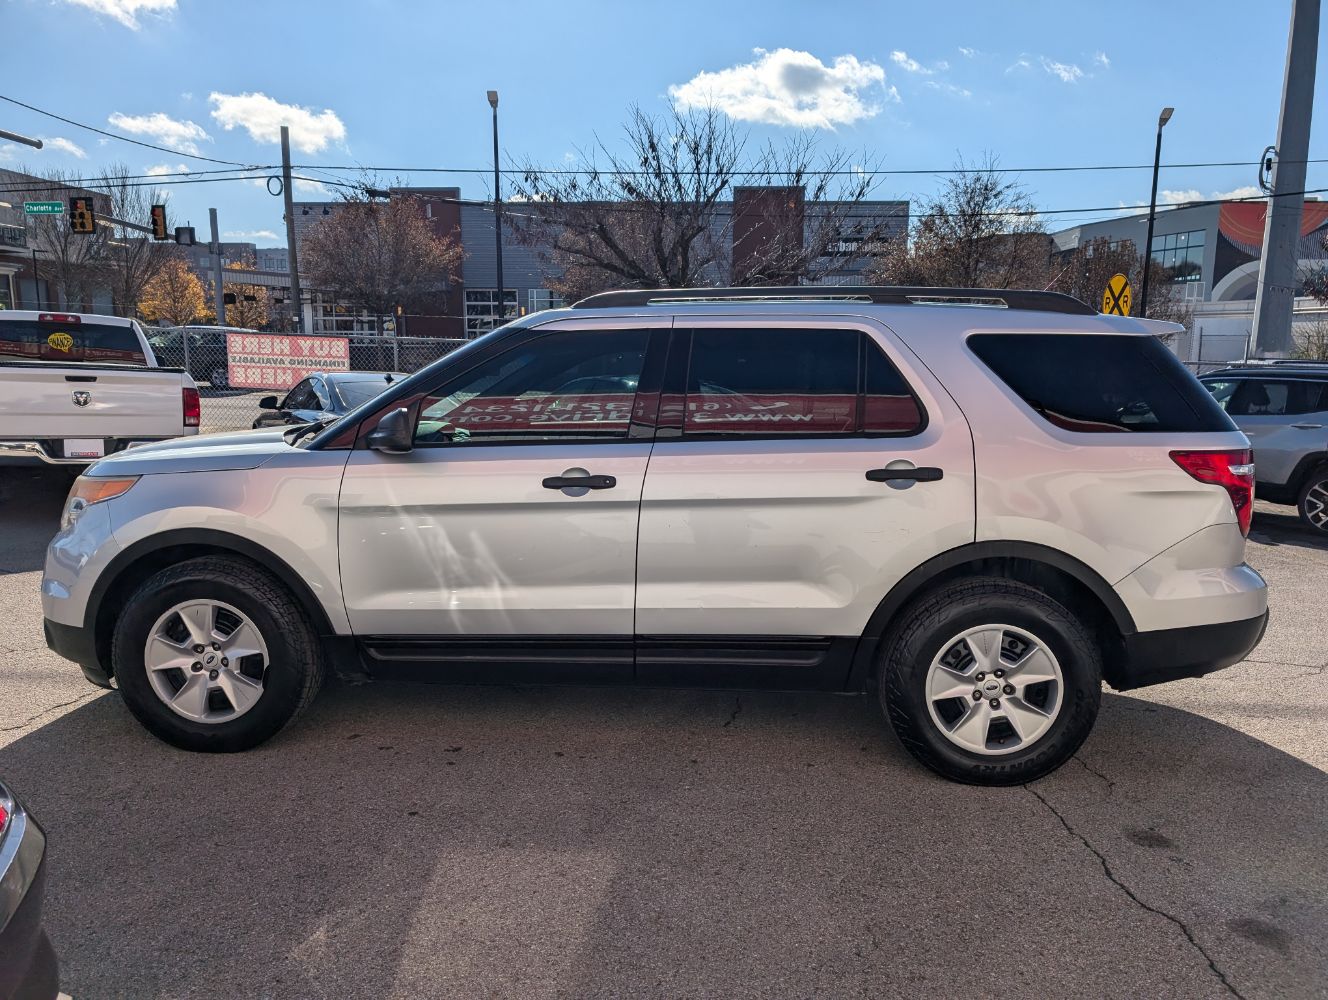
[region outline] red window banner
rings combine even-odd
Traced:
[[[349,343],[347,338],[316,336],[297,336],[278,334],[228,333],[227,340],[228,382],[231,387],[263,389],[289,389],[312,371],[349,371]]]

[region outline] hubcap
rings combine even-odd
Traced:
[[[993,757],[1029,747],[1047,733],[1061,710],[1064,682],[1059,662],[1049,648],[1029,632],[1009,625],[991,624],[967,630],[945,643],[930,665],[926,679],[927,706],[933,722],[948,740],[965,751]]]
[[[234,607],[219,601],[194,600],[178,604],[162,614],[149,632],[143,656],[148,678],[155,693],[172,711],[192,721],[211,724],[225,722],[247,713],[260,699],[269,662],[265,641],[254,623]]]
[[[1322,530],[1328,530],[1328,480],[1323,480],[1316,483],[1309,488],[1302,502],[1303,513],[1307,521],[1316,528]]]

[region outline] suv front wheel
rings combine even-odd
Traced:
[[[945,777],[974,784],[1008,785],[1029,782],[1059,767],[1079,748],[1092,728],[1100,704],[1102,667],[1100,654],[1089,630],[1068,608],[1032,586],[1008,579],[982,578],[948,584],[924,597],[907,610],[885,643],[880,675],[880,695],[887,718],[904,747],[923,764]]]
[[[210,556],[184,562],[151,575],[130,597],[116,623],[112,644],[114,672],[124,699],[133,714],[156,736],[184,750],[232,753],[250,749],[277,733],[309,705],[322,683],[323,669],[317,637],[303,612],[282,584],[261,568],[240,559]]]

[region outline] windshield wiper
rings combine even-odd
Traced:
[[[286,442],[289,446],[296,446],[300,440],[312,433],[321,429],[325,425],[320,422],[311,422],[294,428],[283,435]]]

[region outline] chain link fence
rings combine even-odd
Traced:
[[[280,402],[311,371],[355,371],[411,374],[468,342],[460,339],[355,335],[341,337],[228,331],[223,328],[186,327],[146,331],[160,365],[185,368],[197,382],[201,397],[201,434],[249,429],[262,410],[259,401],[274,394]]]

